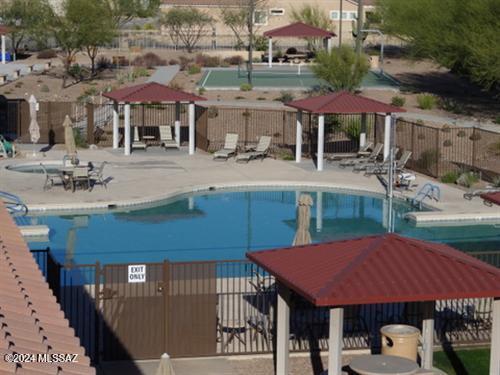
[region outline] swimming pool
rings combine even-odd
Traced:
[[[79,264],[89,264],[99,261],[103,264],[137,262],[182,261],[244,259],[246,251],[291,246],[296,228],[296,201],[301,191],[311,194],[314,204],[311,210],[311,233],[313,242],[322,242],[387,232],[388,226],[389,203],[381,197],[331,191],[260,190],[258,191],[224,191],[208,192],[179,197],[166,203],[154,207],[127,211],[76,215],[34,216],[27,219],[35,224],[47,224],[50,228],[49,242],[29,243],[32,250],[49,246],[58,261]],[[393,201],[394,232],[421,239],[444,242],[466,251],[500,250],[500,228],[490,225],[419,228],[403,219],[404,214],[415,210],[403,201]]]

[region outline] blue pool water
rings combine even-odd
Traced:
[[[143,262],[209,260],[244,259],[246,251],[290,246],[294,237],[296,226],[296,198],[299,194],[294,191],[219,192],[183,197],[157,207],[121,212],[108,212],[101,214],[33,217],[29,219],[32,223],[49,225],[50,229],[49,242],[29,244],[32,249],[50,247],[57,260],[62,263],[89,264],[100,260],[101,264]],[[311,234],[314,243],[387,232],[388,203],[379,197],[364,196],[334,192],[319,192],[309,191],[315,202],[311,210]],[[395,201],[393,205],[394,229],[396,233],[427,240],[444,242],[465,251],[477,251],[500,250],[500,228],[490,225],[418,228],[403,219],[404,213],[415,210],[404,202]],[[321,221],[317,216],[317,202],[320,193],[322,204]]]

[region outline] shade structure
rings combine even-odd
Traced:
[[[282,283],[317,306],[331,306],[399,302],[431,301],[448,299],[500,297],[500,270],[446,245],[406,238],[393,233],[328,243],[283,249],[247,253],[247,257],[265,269]]]
[[[311,243],[311,236],[309,231],[311,214],[310,210],[313,203],[312,197],[308,194],[302,194],[299,198],[298,202],[297,213],[297,230],[293,242],[293,246],[307,245]]]
[[[39,141],[40,137],[40,130],[39,125],[37,121],[37,103],[36,99],[32,94],[29,100],[30,118],[30,123],[29,127],[30,139],[33,144],[35,144]]]
[[[64,133],[65,147],[67,156],[68,155],[74,155],[77,153],[75,140],[73,130],[73,125],[71,120],[67,114],[63,123]]]
[[[169,356],[167,353],[163,353],[160,359],[159,365],[155,374],[156,375],[175,375],[171,361]]]
[[[202,101],[206,100],[205,98],[178,90],[175,90],[167,86],[154,82],[147,83],[141,84],[111,91],[103,94],[103,96],[120,103],[151,103],[182,102],[189,102]]]
[[[264,32],[264,37],[285,37],[308,38],[327,38],[337,36],[334,32],[309,25],[302,22],[296,22],[294,23],[280,27]]]

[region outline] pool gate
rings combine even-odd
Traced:
[[[276,296],[275,280],[257,265],[245,260],[236,261],[164,262],[159,263],[63,265],[56,262],[48,249],[32,251],[34,256],[62,308],[68,321],[93,361],[156,359],[165,351],[173,357],[192,357],[222,355],[271,353],[275,344]],[[435,312],[435,344],[490,343],[492,299],[437,300]],[[380,344],[380,326],[392,323],[405,323],[421,328],[423,313],[421,303],[394,303],[351,306],[345,307],[344,330],[344,349],[371,348],[377,350]],[[293,294],[290,321],[290,351],[301,352],[327,350],[329,316],[327,308],[316,308],[299,296]],[[489,252],[487,261],[500,262],[500,252],[494,260]]]

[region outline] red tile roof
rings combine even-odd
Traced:
[[[481,194],[480,197],[485,201],[490,203],[499,205],[500,207],[500,192],[496,192],[494,193],[489,193]]]
[[[48,285],[45,281],[19,230],[2,203],[0,202],[0,355],[0,374],[36,374],[40,373],[49,374],[69,373],[74,374],[95,374],[95,369],[90,366],[90,362],[68,322]],[[77,363],[23,363],[16,364],[5,361],[4,356],[12,353],[35,354],[71,353],[78,354]]]
[[[4,35],[8,33],[10,30],[10,28],[9,27],[4,25],[0,25],[0,35]]]
[[[327,30],[319,28],[301,22],[297,22],[288,25],[277,28],[264,32],[264,36],[269,37],[295,37],[299,38],[308,37],[317,37],[324,38],[336,36],[336,34]]]
[[[175,90],[159,83],[151,82],[149,83],[141,84],[116,90],[104,94],[102,95],[117,102],[132,103],[149,103],[172,102],[190,102],[207,100],[205,98],[192,94],[181,91]]]
[[[338,91],[330,94],[292,101],[284,105],[308,112],[319,114],[364,113],[387,113],[406,112],[404,109],[386,104],[381,102],[345,91]]]
[[[317,306],[326,306],[380,303],[428,301],[450,299],[492,297],[500,297],[500,269],[495,268],[446,245],[405,238],[395,234],[387,234],[377,236],[298,247],[247,253],[248,258],[264,268],[278,280]]]

